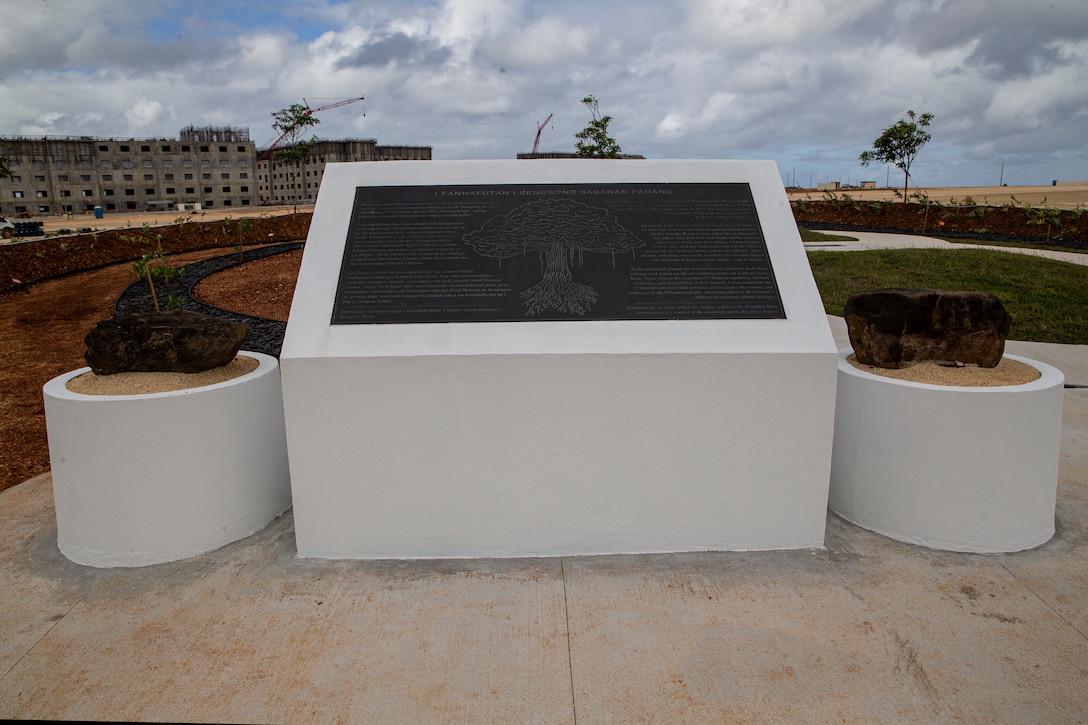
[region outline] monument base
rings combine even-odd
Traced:
[[[635,355],[436,356],[297,359],[284,360],[285,400],[292,466],[293,498],[299,556],[349,558],[503,557],[819,547],[823,545],[835,392],[834,355],[700,354]]]
[[[326,172],[310,229],[280,360],[298,549],[300,556],[340,558],[504,557],[820,547],[823,543],[833,430],[837,353],[776,165],[766,161],[575,161],[387,162],[331,165]]]

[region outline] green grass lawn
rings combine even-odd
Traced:
[[[1009,339],[1076,344],[1088,344],[1088,267],[1012,253],[968,249],[946,250],[924,249],[903,249],[848,252],[810,251],[808,257],[827,313],[841,316],[847,297],[861,290],[894,287],[920,287],[950,290],[993,292],[1002,302],[1013,319]]]

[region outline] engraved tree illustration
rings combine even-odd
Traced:
[[[627,252],[642,246],[643,242],[620,224],[608,210],[568,199],[546,199],[525,204],[501,216],[492,218],[480,227],[464,236],[465,242],[481,255],[505,259],[535,251],[539,254],[542,266],[542,281],[521,293],[521,299],[531,317],[551,308],[561,313],[583,315],[592,308],[598,296],[593,287],[572,280],[572,266],[576,257],[580,262],[584,253],[611,253],[615,265],[615,254]]]

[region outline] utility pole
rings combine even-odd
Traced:
[[[1004,162],[1002,162],[1001,167],[999,178],[999,186],[1003,186],[1003,174]]]

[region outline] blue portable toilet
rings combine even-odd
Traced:
[[[94,206],[94,217],[97,219],[101,219],[104,217],[103,210],[101,206]]]

